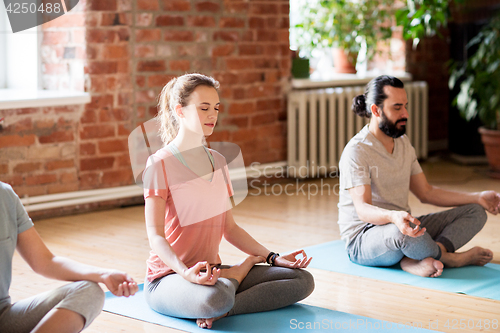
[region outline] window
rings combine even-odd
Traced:
[[[13,34],[8,19],[7,13],[3,4],[0,7],[0,89],[38,89],[40,80],[40,68],[39,45],[41,32],[38,26]]]

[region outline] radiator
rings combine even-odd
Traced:
[[[343,149],[350,139],[368,123],[370,119],[357,116],[351,110],[352,99],[357,95],[364,93],[364,86],[353,86],[322,89],[292,90],[288,96],[288,164],[290,176],[302,178],[309,177],[325,176],[338,170],[338,163]],[[415,149],[418,159],[426,159],[428,151],[427,145],[428,139],[428,88],[426,82],[406,82],[405,87],[407,93],[409,106],[408,105],[409,116],[406,133]]]

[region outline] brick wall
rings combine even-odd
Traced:
[[[191,1],[179,0],[81,0],[74,11],[45,25],[42,51],[44,64],[43,82],[46,88],[83,88],[91,94],[91,101],[88,105],[6,110],[0,111],[5,120],[4,129],[0,134],[0,179],[13,185],[19,195],[35,195],[125,185],[133,182],[128,153],[127,140],[129,133],[142,122],[149,120],[156,114],[156,99],[162,87],[173,77],[188,72],[201,72],[215,77],[221,84],[220,96],[222,104],[218,125],[210,141],[231,141],[241,146],[245,163],[282,161],[286,159],[286,124],[285,91],[290,74],[290,62],[288,46],[288,0],[247,1],[233,0]],[[85,83],[70,75],[85,61]]]

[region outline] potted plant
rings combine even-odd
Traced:
[[[459,92],[454,102],[463,117],[469,121],[478,116],[485,126],[479,128],[487,157],[492,171],[492,175],[500,177],[500,16],[496,16],[467,45],[468,49],[477,48],[473,55],[462,64],[456,63],[451,66],[451,74],[449,82],[450,89],[459,86]]]
[[[334,54],[343,56],[351,66],[340,70],[338,65],[344,62],[343,60],[334,60],[337,71],[346,72],[355,72],[355,65],[358,53],[365,44],[367,59],[371,59],[377,51],[377,43],[392,38],[391,20],[393,0],[306,0],[301,0],[299,4],[301,21],[292,28],[292,34],[296,39],[295,43],[303,50],[308,51],[319,47],[340,49],[340,51],[334,51]]]

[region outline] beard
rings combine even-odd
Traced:
[[[402,125],[401,128],[398,128],[397,125],[399,122],[407,121],[407,117],[399,120],[394,123],[389,120],[385,115],[383,111],[381,111],[381,116],[382,120],[379,124],[379,129],[388,136],[393,138],[397,138],[405,134],[406,130],[406,125]]]

